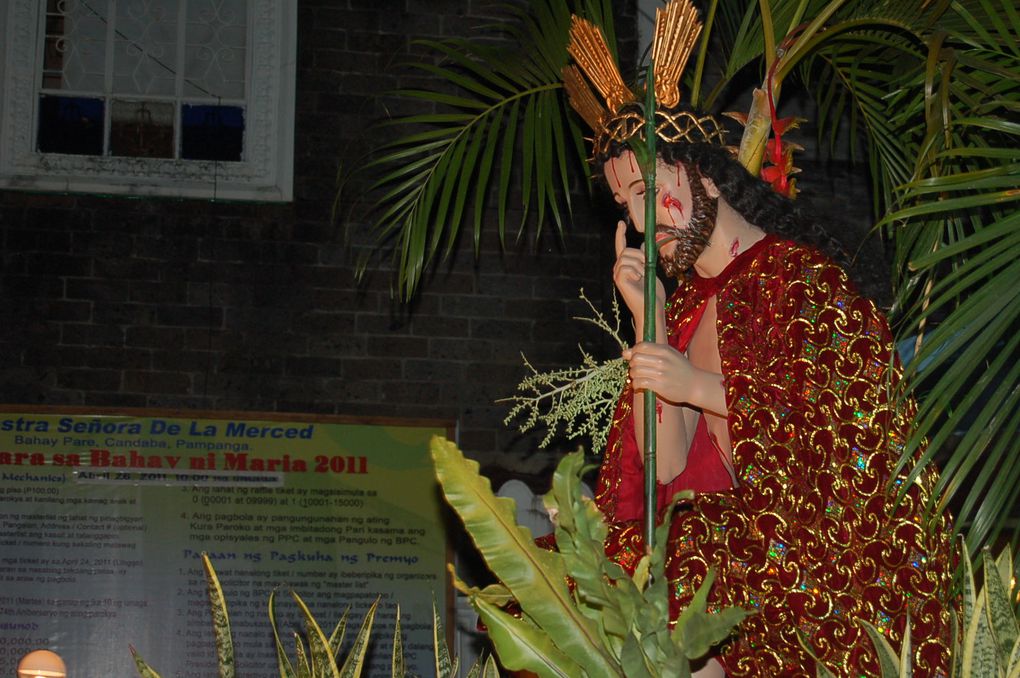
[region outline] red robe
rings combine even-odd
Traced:
[[[672,516],[666,567],[673,619],[686,606],[710,566],[717,573],[709,601],[715,608],[732,605],[755,610],[718,656],[730,676],[815,676],[814,663],[798,642],[798,633],[808,639],[816,655],[838,676],[877,675],[878,665],[870,642],[853,620],[860,617],[880,628],[898,649],[909,612],[916,677],[947,675],[952,575],[956,560],[950,521],[944,515],[925,526],[923,512],[935,480],[934,471],[917,480],[897,508],[887,500],[887,487],[909,429],[913,406],[893,403],[888,388],[899,379],[887,322],[870,301],[854,292],[842,269],[816,251],[769,236],[742,253],[715,279],[692,278],[681,285],[666,304],[667,335],[675,347],[694,330],[706,301],[716,294],[718,335],[737,488],[717,487],[719,470],[709,458],[695,459],[669,488],[702,490]],[[630,412],[631,393],[622,394],[601,469],[595,498],[612,526],[606,554],[632,568],[641,554],[642,476]]]

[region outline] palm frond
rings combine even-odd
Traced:
[[[817,83],[816,96],[819,103],[820,118],[818,123],[819,135],[830,139],[831,145],[845,125],[845,118],[850,110],[854,113],[857,124],[851,128],[850,148],[855,148],[858,125],[868,140],[868,159],[876,200],[876,212],[893,201],[893,188],[908,181],[913,173],[913,159],[919,140],[908,119],[890,114],[890,110],[911,108],[911,94],[902,87],[902,80],[918,74],[923,55],[917,40],[894,31],[877,31],[872,29],[843,34],[822,46],[802,65],[801,74],[807,81]]]
[[[916,148],[913,176],[896,189],[895,208],[880,224],[889,229],[895,248],[896,269],[902,271],[896,309],[905,335],[919,337],[916,353],[906,368],[908,393],[918,398],[917,432],[904,451],[903,462],[928,439],[929,447],[914,473],[941,456],[943,502],[957,499],[959,521],[972,551],[997,538],[1015,508],[1020,471],[1014,444],[1020,421],[1020,294],[1015,282],[1020,274],[1020,213],[1020,125],[1013,121],[1020,96],[1020,56],[1015,45],[1020,34],[1020,19],[1008,0],[957,2],[933,25],[923,81],[911,83],[924,91],[924,136]]]
[[[566,46],[571,10],[602,23],[613,45],[611,3],[605,0],[582,0],[571,4],[545,0],[525,6],[505,5],[506,19],[489,28],[494,35],[508,36],[514,50],[464,39],[416,42],[437,59],[408,66],[436,80],[435,89],[403,89],[394,94],[421,102],[426,112],[382,122],[385,134],[397,137],[381,145],[365,169],[373,176],[369,187],[374,192],[371,229],[377,245],[370,256],[381,250],[393,252],[400,296],[407,299],[413,295],[427,269],[452,255],[462,227],[471,227],[476,255],[479,251],[487,210],[494,207],[501,245],[505,244],[511,189],[519,184],[521,193],[518,238],[531,223],[538,234],[550,218],[561,232],[564,213],[570,213],[571,168],[585,166],[585,148],[561,91],[561,69],[567,62]],[[367,258],[358,262],[364,271]]]

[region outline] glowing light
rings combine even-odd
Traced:
[[[18,664],[17,673],[17,678],[66,678],[67,672],[64,662],[56,653],[48,650],[40,649],[31,652],[24,656]]]

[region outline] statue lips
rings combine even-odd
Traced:
[[[667,244],[674,241],[679,240],[680,236],[677,229],[673,227],[669,227],[660,225],[656,227],[655,234],[655,241],[658,248],[660,249]]]

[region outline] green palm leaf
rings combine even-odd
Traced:
[[[563,229],[563,213],[570,210],[569,192],[571,168],[585,158],[578,128],[569,122],[559,74],[567,59],[566,46],[571,10],[603,23],[611,37],[611,3],[601,0],[586,0],[567,3],[545,0],[526,7],[506,5],[507,20],[490,28],[519,43],[510,51],[461,39],[417,42],[442,60],[438,63],[417,63],[409,66],[437,80],[435,89],[405,89],[395,94],[417,100],[437,111],[382,122],[388,135],[397,134],[397,138],[380,146],[365,168],[371,174],[370,189],[374,191],[371,228],[377,246],[372,251],[391,251],[395,259],[399,295],[411,298],[428,269],[449,256],[456,246],[461,227],[470,224],[475,251],[479,251],[486,207],[495,207],[500,240],[504,243],[510,186],[521,179],[523,212],[518,235],[530,223],[540,232],[550,215],[558,230]],[[358,260],[363,272],[371,253]]]
[[[1020,274],[1020,220],[1016,211],[1020,193],[1020,127],[1014,120],[1020,93],[1020,59],[1016,48],[1020,19],[1007,0],[978,0],[953,4],[933,27],[922,81],[904,81],[902,87],[924,92],[924,106],[915,106],[915,114],[923,114],[924,132],[917,145],[913,176],[895,188],[894,210],[879,224],[889,229],[895,246],[895,267],[902,272],[896,309],[905,335],[920,335],[920,345],[906,372],[908,392],[919,400],[916,434],[904,451],[903,465],[926,437],[931,442],[914,475],[940,455],[950,441],[957,441],[954,450],[940,462],[943,468],[940,487],[947,501],[962,493],[958,518],[973,552],[996,538],[1015,509],[1020,473],[1014,442],[1020,419],[1019,368],[1020,296],[1014,282]]]

